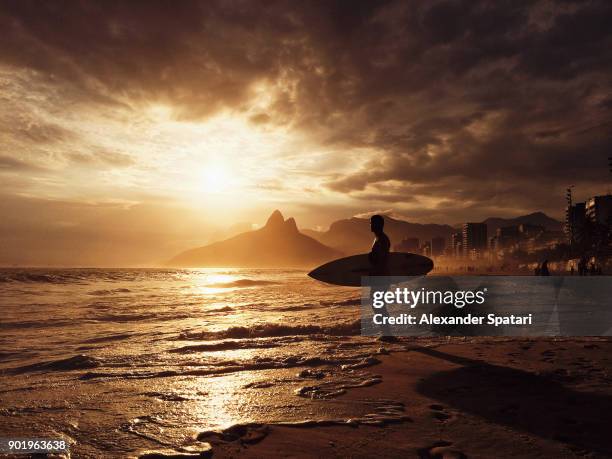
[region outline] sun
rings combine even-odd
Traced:
[[[218,164],[210,164],[205,166],[200,178],[199,188],[204,192],[209,193],[220,193],[229,189],[233,178],[230,170],[225,166]]]

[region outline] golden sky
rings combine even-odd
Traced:
[[[0,4],[0,193],[2,264],[61,264],[78,257],[81,264],[143,264],[159,262],[175,252],[223,236],[232,225],[262,224],[275,207],[296,218],[300,227],[327,227],[333,220],[368,211],[388,211],[418,222],[454,223],[494,216],[514,216],[540,210],[561,218],[564,188],[572,183],[584,195],[607,191],[606,154],[610,152],[612,8],[608,2],[403,2],[253,2],[241,1],[121,2],[7,1]]]

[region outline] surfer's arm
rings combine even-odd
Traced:
[[[371,252],[367,255],[371,265],[385,265],[387,260],[387,256],[389,252],[390,244],[388,239],[384,234],[382,238],[377,238],[372,247]]]
[[[384,262],[385,256],[384,252],[382,251],[380,246],[379,243],[375,243],[371,251],[368,255],[368,258],[371,265],[375,266],[379,265]]]

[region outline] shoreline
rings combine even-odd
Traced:
[[[279,451],[291,451],[291,457],[410,457],[429,458],[580,457],[600,458],[612,456],[612,443],[608,438],[609,415],[612,411],[612,362],[607,357],[612,349],[612,340],[604,338],[553,338],[549,339],[508,339],[467,342],[451,341],[431,347],[407,346],[406,350],[380,356],[381,363],[369,369],[381,376],[381,384],[350,389],[341,399],[357,402],[383,400],[401,410],[400,417],[377,423],[311,421],[295,424],[256,424],[230,428],[234,435],[206,433],[199,438],[210,443],[215,458],[244,457],[278,457]]]

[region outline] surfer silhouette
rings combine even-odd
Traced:
[[[370,276],[388,276],[390,275],[387,263],[391,245],[390,240],[383,230],[384,226],[384,218],[380,215],[373,215],[370,219],[370,227],[375,236],[375,240],[368,256],[370,263]],[[380,328],[381,335],[379,339],[390,342],[395,342],[396,338],[392,334],[390,327],[385,322]],[[388,279],[383,278],[372,283],[371,296],[376,291],[387,291],[389,287]],[[385,306],[374,311],[388,318],[388,312]]]
[[[390,251],[390,240],[383,230],[384,226],[384,218],[380,215],[373,215],[370,220],[371,231],[375,234],[376,237],[368,257],[371,265],[371,275],[378,276],[385,276],[389,275],[389,272],[387,264],[388,255]]]

